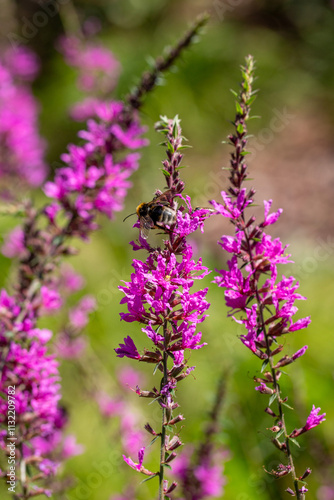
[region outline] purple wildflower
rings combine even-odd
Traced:
[[[9,49],[0,56],[0,109],[1,113],[0,134],[1,145],[0,164],[0,177],[14,177],[22,180],[26,184],[33,187],[41,185],[47,174],[47,167],[44,160],[45,143],[38,134],[38,107],[29,85],[30,81],[34,79],[38,71],[39,64],[35,55],[27,48],[20,47],[15,50]],[[16,193],[11,193],[13,197]]]
[[[11,258],[18,257],[22,257],[26,255],[26,251],[24,243],[24,233],[22,228],[19,226],[16,227],[6,236],[4,244],[1,250],[4,256]]]
[[[87,325],[88,321],[88,315],[96,309],[96,301],[94,297],[88,295],[83,297],[75,307],[70,310],[69,315],[70,322],[73,327],[79,329],[83,329]]]
[[[325,419],[326,413],[321,414],[323,415],[318,415],[321,410],[320,408],[316,408],[314,404],[311,411],[311,412],[307,419],[306,423],[304,427],[305,431],[309,430],[323,422]]]
[[[116,59],[112,52],[97,42],[88,41],[84,41],[74,36],[67,36],[60,39],[57,46],[64,56],[66,63],[70,66],[77,68],[79,71],[78,85],[84,92],[94,92],[95,95],[100,95],[104,96],[112,91],[117,83],[120,71],[120,64]]]
[[[164,240],[163,247],[153,248],[146,239],[142,238],[140,232],[138,244],[132,243],[134,250],[145,249],[149,254],[145,262],[135,259],[132,264],[134,269],[130,281],[119,287],[125,295],[120,304],[126,304],[128,312],[119,314],[125,322],[137,322],[143,325],[142,331],[153,344],[153,350],[145,349],[143,355],[139,354],[132,339],[128,336],[116,351],[117,356],[137,359],[150,363],[156,363],[164,375],[160,385],[160,390],[143,391],[138,388],[136,392],[141,396],[155,398],[162,408],[164,423],[172,427],[185,418],[180,414],[173,417],[172,413],[178,406],[173,397],[177,383],[188,376],[194,367],[187,367],[184,351],[188,349],[194,350],[206,345],[201,339],[202,333],[197,331],[198,324],[204,321],[209,305],[206,299],[207,289],[192,292],[192,288],[196,280],[200,280],[209,273],[201,259],[194,261],[191,245],[186,241],[190,234],[199,229],[203,230],[203,223],[213,212],[208,209],[192,209],[190,196],[183,197],[184,184],[179,177],[179,166],[182,159],[181,149],[182,139],[180,124],[177,116],[174,120],[162,119],[157,128],[166,135],[167,159],[163,163],[165,176],[168,189],[164,194],[169,201],[170,209],[175,212],[174,222],[167,228],[161,228],[167,235]],[[161,445],[170,461],[174,460],[174,450],[183,444],[176,436],[170,438],[166,436],[164,426],[161,436]],[[160,490],[163,483],[163,463],[160,465]],[[142,472],[141,464],[136,465],[128,461],[130,466]],[[162,487],[165,493],[174,489],[176,485]],[[156,435],[150,426],[145,428],[152,434]],[[156,191],[157,196],[161,196],[161,191]],[[185,204],[179,207],[179,201]],[[169,359],[172,366],[167,365]]]
[[[138,463],[134,463],[131,458],[128,458],[123,455],[123,458],[126,463],[135,470],[140,471],[141,471],[142,465],[144,459],[145,447],[142,447],[138,452]]]
[[[115,351],[118,357],[126,357],[134,359],[140,359],[141,357],[138,352],[136,347],[131,337],[129,336],[125,338],[124,339],[124,344],[120,344],[120,347],[115,349]]]
[[[287,245],[283,245],[279,238],[272,239],[270,235],[265,233],[265,228],[277,222],[283,209],[270,213],[272,200],[264,201],[264,220],[258,224],[254,216],[247,216],[247,209],[253,202],[255,190],[243,188],[243,183],[247,177],[246,153],[247,135],[246,123],[250,113],[250,105],[253,99],[252,84],[254,64],[250,55],[246,60],[246,66],[243,70],[243,80],[237,102],[237,112],[234,124],[236,133],[229,135],[229,140],[234,149],[231,155],[230,166],[230,187],[221,193],[223,202],[211,201],[212,205],[218,213],[231,221],[235,229],[234,236],[223,236],[218,243],[231,256],[228,262],[228,270],[221,270],[214,281],[225,290],[225,301],[230,310],[229,314],[238,323],[244,325],[247,333],[240,336],[241,342],[263,361],[263,368],[267,366],[269,371],[265,372],[263,379],[257,379],[262,385],[255,387],[257,391],[271,396],[271,402],[277,401],[279,415],[283,415],[283,399],[278,379],[281,374],[279,368],[293,362],[306,352],[306,345],[291,357],[285,356],[275,364],[274,357],[282,351],[284,345],[278,344],[281,336],[288,335],[309,325],[310,317],[292,321],[298,310],[294,301],[306,299],[296,292],[300,284],[291,276],[278,280],[278,265],[291,262],[290,255],[286,253]],[[325,414],[318,417],[314,407],[304,428],[293,432],[289,437],[295,437],[321,422]],[[290,463],[294,463],[286,436],[283,444],[277,437],[274,441],[277,447],[288,453]],[[284,419],[271,428],[274,433],[283,430],[279,435],[288,436]],[[292,467],[295,490],[298,496],[298,479]]]
[[[319,415],[321,408],[316,408],[314,404],[312,408],[312,409],[307,419],[305,424],[302,428],[296,429],[290,434],[290,437],[295,438],[315,427],[322,423],[325,419],[326,413]]]

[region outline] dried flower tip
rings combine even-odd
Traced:
[[[174,425],[181,421],[185,420],[185,417],[183,415],[179,415],[177,416],[168,422],[168,425]]]
[[[275,418],[277,418],[277,415],[270,409],[272,408],[267,407],[264,411],[269,415]]]
[[[170,454],[169,455],[166,460],[162,463],[167,464],[173,461],[177,456],[178,455],[174,452]]]
[[[298,479],[303,480],[307,477],[312,473],[312,469],[308,468],[307,468],[304,473],[304,474]]]
[[[157,394],[151,391],[144,391],[146,390],[141,391],[137,386],[137,388],[135,392],[140,396],[138,397],[151,398],[156,398],[157,396]]]
[[[293,359],[287,355],[284,356],[284,357],[280,359],[274,367],[275,370],[279,368],[287,365],[292,363],[293,361]]]
[[[158,435],[153,429],[149,423],[146,423],[144,427],[147,432],[154,436],[157,436]]]
[[[181,441],[178,436],[173,436],[171,440],[168,441],[165,445],[165,449],[168,451],[172,451],[176,449],[181,446],[182,446],[183,443]]]
[[[168,488],[166,492],[164,489],[164,493],[167,495],[169,494],[176,489],[177,485],[177,482],[173,482],[169,488]]]
[[[185,367],[185,363],[181,363],[180,365],[174,366],[172,368],[169,372],[169,376],[175,378],[182,372]]]
[[[291,472],[291,467],[292,466],[288,465],[279,464],[276,471],[272,469],[272,471],[271,472],[267,471],[264,467],[264,469],[267,473],[276,477],[277,478],[283,477]]]
[[[277,425],[274,426],[268,429],[275,433],[279,432],[281,430],[281,426]]]
[[[279,354],[283,349],[284,347],[281,343],[277,348],[272,351],[271,350],[271,355],[274,356],[277,354]]]

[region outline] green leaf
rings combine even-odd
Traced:
[[[284,429],[282,429],[276,434],[275,438],[278,439],[280,437],[281,437],[282,434],[284,434]]]
[[[256,98],[258,96],[254,95],[253,96],[249,98],[246,102],[246,103],[248,106],[252,104]]]
[[[168,141],[167,146],[168,151],[172,153],[173,155],[174,151],[175,153],[173,145],[169,142]]]
[[[160,362],[156,364],[153,371],[153,375],[155,375],[157,370],[160,363]]]
[[[165,175],[168,177],[170,177],[171,174],[167,171],[165,169],[161,168],[161,170],[164,174]]]
[[[283,405],[289,409],[294,410],[294,408],[287,404],[288,403],[282,402],[282,406]]]
[[[158,435],[154,437],[149,444],[148,447],[153,445],[158,438],[159,440],[160,436]]]
[[[271,406],[271,405],[275,400],[277,397],[277,393],[275,393],[271,395],[269,401],[269,406]]]
[[[162,466],[171,470],[172,470],[172,467],[168,464],[162,464]]]
[[[240,135],[241,134],[244,132],[244,128],[242,124],[240,122],[237,127],[237,131]]]
[[[148,477],[143,480],[142,480],[140,484],[144,483],[154,478],[160,474],[157,473],[153,475]]]
[[[261,371],[262,374],[263,372],[267,366],[269,362],[269,360],[267,359],[265,359],[262,364]]]
[[[232,89],[230,89],[230,91],[237,99],[238,97],[238,93]]]
[[[300,446],[297,440],[293,438],[289,438],[291,437],[287,438],[293,443],[299,448],[300,448]]]
[[[181,145],[183,146],[179,146],[178,149],[178,150],[189,149],[187,148],[192,148],[192,146],[190,145]]]
[[[235,102],[236,108],[236,110],[238,114],[243,115],[243,110],[241,106],[238,101]]]
[[[178,124],[176,120],[174,118],[173,129],[172,133],[174,138],[176,139],[178,136]]]

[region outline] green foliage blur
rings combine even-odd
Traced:
[[[296,412],[287,411],[288,428],[302,427],[314,403],[327,413],[327,421],[300,439],[301,448],[294,450],[299,475],[311,466],[308,499],[324,500],[318,488],[331,483],[333,475],[334,423],[333,374],[334,343],[331,338],[334,315],[333,217],[330,211],[333,201],[334,180],[332,134],[333,130],[334,42],[334,3],[329,1],[204,0],[77,0],[73,5],[82,21],[92,16],[100,20],[102,29],[98,36],[122,63],[122,73],[115,97],[124,97],[147,67],[147,57],[157,57],[166,46],[175,42],[199,13],[205,10],[212,15],[207,28],[196,44],[184,53],[175,68],[147,98],[141,112],[143,122],[147,125],[150,144],[143,152],[140,169],[135,173],[124,211],[114,221],[100,220],[101,229],[93,235],[89,243],[79,243],[80,253],[70,262],[86,279],[85,293],[93,293],[99,305],[86,330],[90,340],[91,377],[104,388],[117,392],[116,375],[125,362],[116,358],[114,350],[126,335],[132,335],[141,348],[146,342],[137,325],[119,321],[121,293],[116,286],[129,278],[134,255],[128,242],[137,237],[137,230],[132,228],[133,219],[121,222],[141,202],[150,200],[155,190],[165,188],[160,168],[166,152],[157,144],[162,140],[153,129],[160,114],[181,117],[184,134],[193,148],[186,151],[182,173],[187,193],[201,206],[227,188],[228,146],[221,143],[230,131],[235,108],[230,88],[237,89],[244,57],[251,52],[257,62],[256,85],[260,90],[252,113],[260,117],[249,122],[249,132],[254,135],[254,157],[250,162],[251,183],[257,190],[257,215],[261,215],[263,199],[274,198],[273,208],[283,207],[284,213],[273,231],[289,244],[295,265],[281,271],[301,279],[301,291],[309,300],[300,302],[300,317],[311,315],[313,321],[307,330],[292,335],[286,342],[284,353],[291,354],[305,344],[310,347],[304,357],[286,369],[280,384]],[[226,379],[226,393],[220,421],[221,429],[215,440],[230,453],[225,468],[226,484],[222,498],[229,500],[264,500],[285,498],[290,477],[278,481],[263,471],[274,469],[284,459],[270,441],[271,418],[264,412],[268,397],[255,392],[253,376],[260,376],[260,363],[238,340],[241,331],[227,314],[222,290],[210,284],[215,270],[226,266],[226,257],[216,243],[223,233],[231,233],[232,227],[217,218],[210,219],[205,233],[196,235],[197,254],[213,272],[201,286],[209,286],[210,315],[202,325],[203,339],[209,345],[192,353],[188,364],[197,366],[194,374],[180,384],[177,395],[185,421],[180,433],[182,440],[195,446],[200,442],[221,373]],[[74,476],[74,482],[65,494],[56,492],[52,498],[59,500],[108,500],[128,484],[137,484],[135,499],[157,498],[157,480],[138,485],[142,478],[122,463],[117,421],[103,420],[85,388],[86,380],[77,362],[63,361],[61,368],[64,404],[71,415],[69,430],[85,448],[85,453],[69,460],[61,472],[61,477]],[[75,87],[76,73],[66,66],[54,45],[57,38],[71,23],[70,2],[59,2],[61,15],[56,15],[26,44],[40,54],[42,70],[33,90],[41,104],[41,132],[48,142],[48,161],[53,171],[59,164],[59,157],[83,126],[68,119],[68,107],[83,96]],[[32,19],[41,2],[23,1],[10,2],[11,25],[3,26],[5,31],[21,34],[23,19]],[[127,397],[138,410],[138,427],[153,421],[158,426],[157,408],[128,391]],[[15,276],[15,264],[0,256],[1,286],[11,287]],[[147,389],[160,383],[147,366],[132,364],[145,375]],[[17,224],[17,220],[0,216],[1,235]],[[146,467],[156,470],[158,449],[153,446]],[[48,318],[48,326],[57,331],[65,318]],[[43,195],[37,191],[33,195],[37,204],[43,203]],[[8,492],[1,490],[1,498],[7,498]]]

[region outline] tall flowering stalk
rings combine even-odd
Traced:
[[[148,252],[148,258],[143,262],[134,258],[133,263],[134,271],[129,282],[119,288],[126,294],[121,303],[127,305],[128,313],[121,313],[122,320],[129,322],[137,322],[143,325],[142,331],[153,345],[140,354],[132,338],[128,335],[116,350],[117,357],[127,357],[143,362],[154,364],[161,375],[159,389],[143,390],[137,387],[138,396],[154,399],[160,406],[162,411],[162,424],[160,430],[155,430],[149,423],[144,427],[153,437],[153,442],[160,438],[160,458],[159,469],[156,473],[149,471],[143,467],[144,447],[139,452],[139,463],[135,463],[129,458],[124,457],[126,462],[133,468],[146,475],[159,478],[159,499],[168,498],[177,485],[174,481],[169,487],[164,475],[164,468],[170,465],[176,456],[175,450],[182,445],[175,426],[184,419],[183,415],[174,413],[179,406],[175,399],[177,384],[191,373],[194,367],[188,367],[184,351],[198,349],[204,345],[201,341],[201,333],[196,331],[197,325],[205,319],[209,304],[206,300],[207,288],[196,292],[190,293],[195,280],[202,279],[209,272],[200,259],[196,262],[192,259],[192,249],[186,238],[198,228],[203,228],[203,222],[211,214],[209,209],[192,209],[189,196],[183,197],[184,183],[180,180],[179,171],[182,158],[182,139],[180,123],[177,117],[172,120],[164,118],[157,125],[157,129],[166,136],[167,158],[163,163],[163,171],[168,189],[169,205],[176,213],[176,222],[162,228],[167,236],[162,247],[154,248],[139,235],[139,244],[131,242],[134,250],[143,249]],[[185,205],[178,208],[178,202],[182,199]]]
[[[247,176],[246,151],[247,143],[247,128],[246,123],[249,117],[250,106],[255,97],[252,88],[254,65],[252,57],[248,56],[242,71],[243,79],[240,92],[236,96],[236,117],[234,122],[235,132],[227,137],[233,148],[230,163],[230,185],[228,192],[222,191],[223,204],[212,200],[212,204],[219,214],[229,219],[235,228],[235,236],[222,236],[219,245],[232,256],[228,262],[228,270],[221,270],[215,280],[219,287],[225,288],[225,303],[231,310],[229,314],[236,322],[245,326],[247,333],[240,337],[243,344],[262,361],[262,377],[255,377],[255,381],[261,384],[255,388],[262,394],[270,396],[269,403],[265,411],[276,421],[271,428],[273,434],[272,443],[286,455],[286,463],[269,473],[278,478],[291,474],[294,491],[289,487],[286,491],[301,500],[307,491],[304,479],[312,472],[308,468],[300,477],[297,474],[291,449],[292,442],[298,445],[296,438],[303,433],[316,426],[324,420],[325,414],[319,415],[320,408],[313,407],[305,425],[299,429],[288,431],[285,411],[293,409],[287,404],[287,398],[283,393],[279,382],[282,374],[281,368],[291,364],[305,353],[307,346],[303,347],[292,355],[285,355],[277,360],[284,347],[283,337],[309,326],[310,317],[292,320],[298,309],[294,304],[296,300],[306,299],[297,292],[299,284],[292,276],[278,279],[278,264],[285,264],[291,261],[279,238],[273,239],[265,231],[266,227],[277,222],[282,209],[270,214],[272,200],[264,201],[264,220],[257,224],[254,216],[247,216],[246,209],[253,204],[254,190],[243,187]]]
[[[7,245],[7,255],[19,257],[18,279],[11,296],[4,289],[0,293],[0,344],[1,348],[0,365],[1,372],[0,391],[3,397],[0,403],[0,446],[9,459],[0,475],[7,479],[9,460],[13,460],[8,474],[14,498],[28,499],[39,494],[52,495],[49,489],[37,485],[55,472],[60,461],[53,459],[55,448],[59,443],[59,431],[63,429],[66,421],[64,410],[60,406],[60,380],[57,361],[54,356],[48,354],[47,344],[53,334],[50,330],[38,328],[40,316],[59,310],[63,303],[59,287],[60,281],[58,270],[61,261],[67,256],[77,252],[69,245],[73,237],[87,238],[97,227],[96,217],[100,212],[111,218],[123,207],[124,198],[130,185],[128,178],[138,166],[139,154],[132,151],[145,146],[146,140],[141,137],[144,130],[140,123],[137,110],[129,103],[110,101],[98,105],[95,109],[95,117],[87,122],[87,128],[78,134],[83,141],[82,146],[70,145],[67,153],[62,156],[65,165],[56,171],[54,179],[44,184],[44,191],[51,201],[38,210],[30,202],[18,208],[25,214],[24,226],[16,229]],[[191,43],[203,21],[196,23],[187,33],[188,44],[184,45],[184,37],[177,45],[176,57],[165,56],[163,69],[168,69],[182,49]],[[152,85],[141,89],[140,99],[155,86],[158,68],[154,66]],[[81,306],[81,310],[74,313],[74,322],[84,321],[83,315],[87,314],[87,303]],[[15,408],[15,424],[9,416],[9,401]],[[142,101],[137,99],[135,108],[139,108]]]

